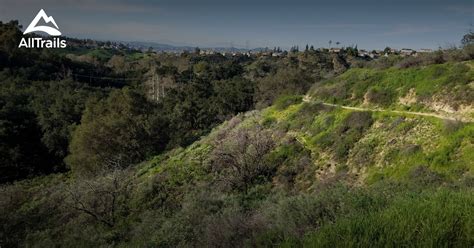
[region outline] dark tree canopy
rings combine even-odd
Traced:
[[[125,88],[126,89],[113,91],[108,98],[95,102],[89,102],[84,113],[80,124],[75,131],[71,142],[70,149],[71,154],[66,159],[72,170],[81,174],[87,174],[104,169],[117,167],[121,168],[129,166],[130,164],[138,162],[150,155],[159,152],[167,142],[164,130],[164,126],[158,115],[154,115],[156,106],[140,94],[132,90]]]

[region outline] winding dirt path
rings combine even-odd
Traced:
[[[372,108],[354,107],[341,105],[337,104],[334,104],[322,102],[320,103],[327,106],[337,107],[357,111],[361,111],[382,112],[387,112],[392,113],[405,114],[421,116],[434,117],[439,119],[455,121],[467,122],[470,123],[474,122],[474,120],[466,118],[467,117],[459,118],[458,118],[447,116],[442,115],[434,113],[418,112],[405,111],[395,110],[380,109]],[[304,102],[314,102],[316,101],[312,100],[310,96],[306,95],[305,95],[303,99]]]

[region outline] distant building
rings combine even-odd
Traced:
[[[409,56],[417,53],[416,52],[416,51],[412,49],[407,48],[403,48],[400,50],[400,54],[405,56]]]
[[[358,50],[358,56],[361,57],[368,57],[369,55],[369,54],[366,50],[360,49],[362,50]]]
[[[431,49],[420,49],[416,52],[421,53],[430,53],[434,51]]]
[[[274,52],[270,55],[272,55],[272,57],[280,57],[284,54],[281,52]]]
[[[380,57],[383,53],[383,51],[379,50],[373,50],[373,51],[369,53],[369,57],[371,58],[375,58]]]

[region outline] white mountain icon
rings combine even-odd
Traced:
[[[33,20],[30,24],[26,29],[23,34],[25,34],[38,31],[46,32],[48,34],[52,36],[59,36],[62,34],[59,30],[59,28],[54,19],[52,16],[47,16],[47,15],[43,9],[41,9]],[[36,26],[41,18],[46,22],[44,23],[49,23],[51,22],[56,28],[56,29],[52,27],[48,26]]]

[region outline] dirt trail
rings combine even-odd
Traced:
[[[354,107],[341,105],[322,102],[320,103],[327,106],[337,107],[341,107],[340,108],[358,111],[384,112],[396,113],[401,114],[409,114],[413,115],[424,116],[433,117],[445,120],[458,121],[471,123],[474,122],[474,120],[470,119],[466,117],[458,118],[447,116],[442,115],[434,113],[418,112],[404,111],[396,110],[378,109],[374,108],[370,108]],[[303,99],[304,102],[311,102],[313,101],[310,96],[306,95],[305,95]]]

